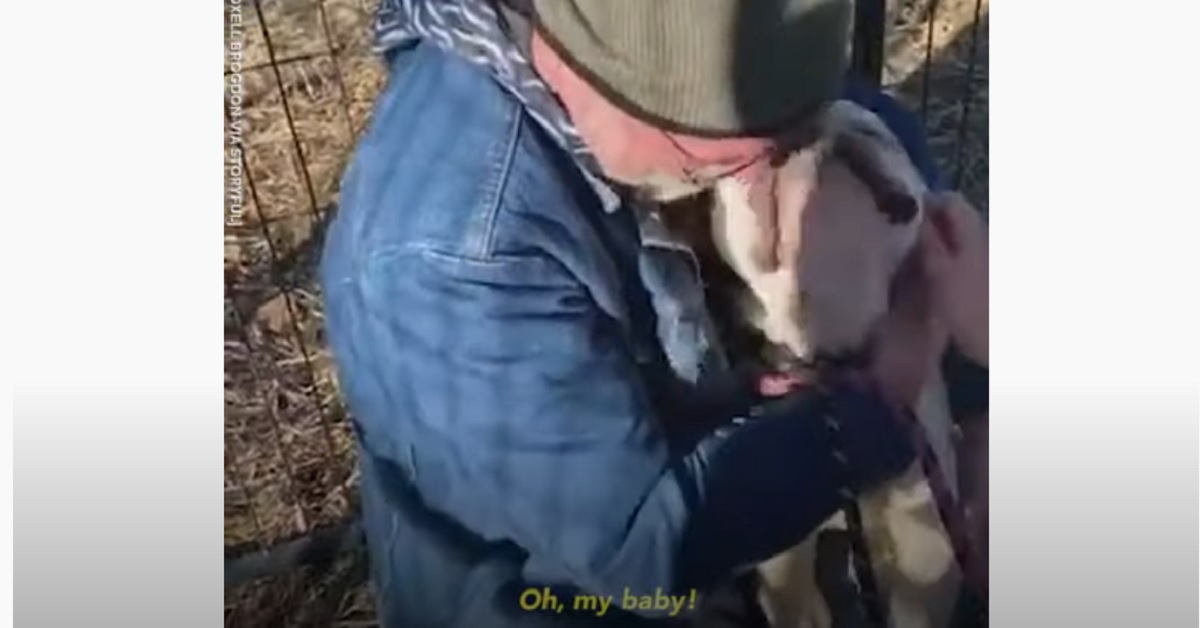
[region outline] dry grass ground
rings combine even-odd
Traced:
[[[353,456],[348,428],[323,336],[320,297],[314,274],[322,223],[336,199],[338,179],[384,79],[382,64],[369,50],[370,15],[375,0],[261,0],[262,22],[251,0],[243,0],[246,47],[242,112],[248,188],[243,226],[229,229],[225,245],[225,437],[226,449],[225,544],[227,554],[262,548],[343,519],[354,505]],[[971,73],[973,0],[902,0],[890,18],[885,84],[916,110],[926,99],[925,117],[932,150],[948,177],[961,177],[961,187],[982,209],[987,207],[987,2],[983,1]],[[370,595],[362,584],[362,557],[348,557],[321,574],[301,570],[226,591],[227,626],[374,626]],[[931,4],[936,1],[928,79],[924,71]],[[964,95],[969,84],[968,115],[964,124]],[[279,63],[277,72],[269,63],[272,53]]]

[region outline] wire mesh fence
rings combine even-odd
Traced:
[[[370,48],[369,27],[376,0],[225,0],[227,42],[239,42],[240,55],[227,54],[225,72],[230,86],[225,103],[227,182],[238,177],[238,196],[226,200],[225,283],[225,488],[226,626],[375,626],[363,557],[351,524],[356,508],[353,448],[347,418],[324,340],[320,296],[315,274],[323,230],[335,208],[338,179],[385,78],[384,66]],[[987,209],[987,0],[888,0],[885,15],[860,21],[856,63],[877,73],[885,87],[918,112],[925,125],[931,149],[947,178],[981,208]]]

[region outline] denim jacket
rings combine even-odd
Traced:
[[[644,595],[687,596],[794,544],[837,509],[841,481],[857,489],[899,472],[913,459],[906,436],[874,396],[852,393],[804,397],[770,420],[733,421],[695,439],[672,440],[662,427],[694,409],[686,397],[725,365],[705,311],[697,269],[688,249],[664,236],[653,215],[605,198],[578,159],[531,117],[526,106],[482,68],[438,46],[416,43],[393,55],[390,78],[342,182],[340,210],[327,235],[321,270],[328,334],[359,447],[364,521],[381,618],[388,626],[482,626],[602,623],[628,625],[674,612],[662,608],[621,610],[622,601]],[[881,113],[933,178],[914,120],[882,94],[863,89],[848,95]],[[838,480],[818,413],[837,412],[843,419],[843,447],[862,474]],[[610,596],[612,608],[599,619],[594,609],[575,612],[575,594]]]

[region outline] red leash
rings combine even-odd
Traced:
[[[929,485],[938,514],[949,539],[955,559],[965,583],[974,590],[986,607],[988,596],[988,581],[986,571],[982,570],[975,559],[974,538],[962,507],[951,491],[935,452],[930,444],[924,427],[912,411],[906,411],[906,418],[911,424],[912,442],[919,462]],[[765,397],[779,397],[798,387],[806,385],[819,385],[816,377],[807,373],[772,373],[760,378],[758,384],[759,393]]]
[[[986,571],[980,569],[975,557],[975,539],[967,523],[965,514],[950,488],[923,426],[915,415],[911,412],[906,413],[913,426],[913,443],[923,471],[926,477],[941,520],[949,538],[960,570],[966,582],[973,587],[982,600],[986,600],[988,595],[988,581]]]

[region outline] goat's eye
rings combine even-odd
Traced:
[[[884,195],[879,201],[880,210],[887,216],[891,224],[907,224],[915,218],[918,212],[918,206],[916,200],[910,195],[897,192],[891,192]]]
[[[781,168],[787,161],[792,152],[785,147],[778,147],[772,150],[771,150],[768,156],[768,164],[770,168],[775,169]]]

